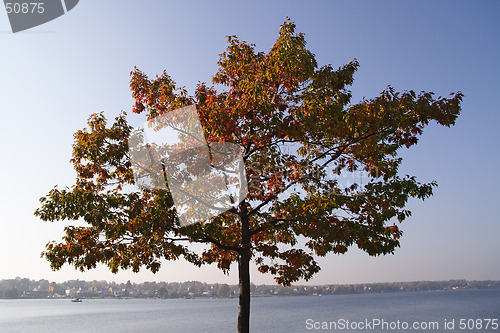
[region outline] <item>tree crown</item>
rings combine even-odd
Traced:
[[[314,258],[331,252],[344,254],[352,244],[372,255],[392,253],[399,245],[401,231],[395,221],[403,222],[411,213],[404,207],[411,196],[424,199],[430,196],[436,183],[420,184],[414,176],[398,176],[398,168],[402,161],[397,152],[416,144],[426,125],[433,120],[444,126],[452,126],[460,112],[461,92],[437,98],[430,92],[396,92],[391,86],[374,98],[351,105],[351,94],[348,88],[359,65],[356,59],[336,70],[330,65],[318,67],[314,54],[307,50],[304,35],[295,31],[295,24],[288,20],[281,26],[277,41],[268,53],[256,52],[254,46],[230,35],[227,50],[220,56],[218,72],[214,75],[212,84],[200,83],[191,97],[184,88],[179,88],[166,72],[152,79],[135,67],[130,84],[135,103],[133,112],[145,114],[150,119],[187,105],[196,105],[207,143],[230,142],[240,147],[246,169],[248,195],[238,206],[206,221],[185,226],[179,224],[169,189],[129,189],[134,182],[128,150],[128,139],[132,130],[122,113],[109,128],[103,114],[91,115],[87,128],[75,133],[72,162],[77,173],[76,185],[61,190],[54,188],[41,201],[41,206],[34,214],[47,221],[84,219],[86,227],[67,226],[62,243],[50,242],[43,254],[56,270],[67,262],[83,271],[104,262],[113,272],[130,267],[137,272],[142,265],[156,273],[161,259],[174,260],[182,257],[196,265],[215,263],[226,273],[244,248],[249,248],[260,272],[274,274],[277,282],[286,285],[303,278],[307,280],[320,269]],[[355,172],[363,174],[363,181],[353,180],[351,184],[342,184],[341,175]],[[189,241],[210,244],[199,254],[189,249]],[[248,221],[250,244],[242,242],[242,221]],[[305,248],[295,248],[298,239],[305,239]]]

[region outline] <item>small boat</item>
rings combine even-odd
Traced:
[[[82,299],[78,298],[74,298],[76,299],[72,299],[71,302],[82,302]]]

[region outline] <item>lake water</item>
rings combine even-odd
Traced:
[[[487,290],[458,290],[427,292],[347,295],[270,297],[252,298],[251,317],[251,332],[403,332],[408,331],[437,332],[500,332],[500,328],[493,324],[500,325],[500,289]],[[238,299],[86,299],[79,303],[73,303],[66,299],[44,299],[40,300],[0,300],[0,332],[149,332],[236,332]]]

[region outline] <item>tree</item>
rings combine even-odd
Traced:
[[[221,298],[226,298],[230,297],[231,292],[231,288],[226,284],[222,284],[218,286],[217,292],[217,296]]]
[[[4,293],[4,297],[6,298],[13,299],[18,298],[20,297],[20,293],[18,289],[15,287],[11,287],[13,288],[9,288],[5,289]]]
[[[424,199],[431,196],[435,182],[421,184],[414,176],[400,176],[397,171],[402,159],[397,155],[401,148],[415,145],[424,128],[431,120],[448,127],[453,125],[460,111],[461,92],[434,99],[433,93],[397,92],[391,86],[374,98],[350,105],[351,94],[347,87],[351,85],[359,63],[355,60],[335,70],[331,65],[318,67],[314,54],[307,50],[303,34],[295,32],[295,24],[287,19],[280,29],[277,41],[268,53],[256,52],[255,46],[228,36],[228,47],[218,60],[219,69],[213,78],[213,85],[199,83],[193,96],[177,86],[165,72],[151,80],[136,67],[131,73],[131,88],[135,103],[133,112],[145,114],[150,119],[188,105],[196,105],[207,143],[232,142],[241,148],[248,185],[248,194],[238,206],[203,222],[182,226],[177,217],[169,189],[147,188],[131,190],[129,185],[135,183],[126,142],[133,130],[122,113],[109,128],[103,113],[90,116],[87,128],[76,132],[71,161],[77,173],[76,183],[71,188],[53,189],[41,201],[41,206],[34,214],[47,221],[84,219],[86,226],[66,226],[62,243],[49,242],[43,255],[55,270],[67,262],[83,271],[104,262],[113,272],[129,268],[136,272],[143,266],[154,272],[158,271],[161,259],[175,260],[181,257],[198,266],[214,263],[227,274],[233,261],[238,263],[239,285],[238,332],[249,332],[250,298],[249,261],[254,260],[260,272],[273,274],[278,283],[286,286],[300,279],[309,280],[320,268],[314,258],[332,252],[342,255],[352,244],[373,256],[392,253],[398,247],[401,234],[398,224],[412,214],[404,207],[410,197]],[[349,184],[343,184],[341,175],[355,173],[363,174]],[[199,254],[188,247],[191,242],[208,244],[207,248]],[[306,239],[305,248],[296,247],[298,239]]]
[[[49,286],[50,284],[48,280],[42,279],[40,280],[39,281],[39,289],[37,290],[43,291],[47,291],[49,290]]]
[[[162,287],[160,288],[159,288],[157,292],[159,297],[164,298],[166,298],[168,295],[168,291],[166,287]]]
[[[130,281],[131,280],[128,280],[125,286],[125,287],[128,291],[132,290],[133,287]]]

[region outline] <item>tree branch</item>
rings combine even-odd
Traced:
[[[290,183],[277,192],[275,196],[264,201],[249,212],[249,216],[253,214],[272,201],[279,195],[298,183],[309,177],[320,170],[322,170],[332,162],[343,154],[347,148],[358,142],[366,139],[374,135],[382,134],[390,128],[385,128],[380,131],[375,132],[361,136],[342,146],[338,146],[331,148],[322,154],[309,162],[312,163],[326,156],[330,152],[335,149],[338,149],[336,153],[333,155],[325,162],[319,167],[296,180]]]
[[[212,244],[221,249],[227,250],[230,251],[234,251],[238,253],[240,253],[241,250],[242,249],[236,246],[225,245],[214,239],[206,235],[203,238],[194,242],[202,242],[206,243],[208,242]]]
[[[261,232],[265,230],[270,227],[275,227],[281,224],[277,222],[279,222],[294,221],[290,219],[275,219],[264,223],[257,228],[252,230],[250,230],[250,235],[252,236]]]

